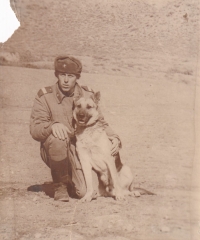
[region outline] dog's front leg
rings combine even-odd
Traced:
[[[113,195],[114,195],[116,200],[124,200],[125,198],[123,189],[121,187],[117,171],[115,165],[114,159],[111,157],[106,163],[108,167],[112,180],[113,184]]]
[[[87,188],[85,196],[79,201],[83,202],[88,202],[92,200],[93,194],[93,187],[92,172],[92,168],[88,154],[83,154],[83,151],[80,158],[81,166],[82,164],[82,169],[84,174],[86,185],[86,190]]]

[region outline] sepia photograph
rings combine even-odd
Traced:
[[[7,240],[200,240],[200,234],[200,54],[199,44],[200,34],[200,0],[194,0],[43,0],[39,1],[27,0],[1,0],[0,33],[0,199],[0,239]]]

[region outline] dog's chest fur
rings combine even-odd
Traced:
[[[77,144],[81,144],[82,146],[89,147],[96,146],[101,138],[106,135],[104,128],[101,123],[97,122],[94,125],[86,127],[77,127],[76,133],[77,143]]]
[[[98,172],[107,172],[107,166],[105,162],[106,161],[111,157],[110,150],[110,146],[111,144],[105,131],[104,128],[100,122],[98,122],[91,126],[87,127],[83,129],[82,127],[77,129],[76,136],[77,139],[76,146],[77,151],[80,158],[89,161],[92,167]]]
[[[98,171],[103,171],[107,170],[107,168],[105,162],[111,156],[110,151],[110,146],[111,144],[109,139],[108,138],[103,126],[99,123],[98,122],[94,125],[89,127],[84,128],[86,129],[79,128],[81,129],[77,129],[76,135],[77,139],[76,148],[77,146],[77,151],[80,157],[80,159],[82,155],[87,156],[88,162],[89,160],[91,164],[94,169]]]

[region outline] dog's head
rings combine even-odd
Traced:
[[[86,98],[82,97],[78,99],[74,99],[74,105],[75,107],[73,113],[74,119],[76,120],[76,124],[79,126],[88,126],[94,123],[98,120],[99,114],[97,109],[99,100],[100,100],[100,92],[95,93],[90,97]]]

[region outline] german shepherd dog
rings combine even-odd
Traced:
[[[118,200],[124,200],[126,195],[132,195],[130,192],[134,190],[133,185],[133,175],[129,166],[124,163],[118,171],[115,164],[115,158],[111,154],[111,142],[108,137],[104,129],[103,124],[99,120],[98,103],[100,99],[100,92],[98,92],[93,95],[87,98],[83,97],[78,99],[74,99],[74,107],[73,116],[76,122],[76,136],[77,140],[76,145],[77,152],[81,163],[85,179],[86,185],[87,190],[85,196],[80,200],[83,202],[88,202],[92,200],[93,192],[94,192],[93,188],[92,169],[96,171],[98,175],[100,184],[99,185],[99,194],[105,196],[111,196]],[[141,194],[152,194],[144,189],[137,189],[142,190]]]

